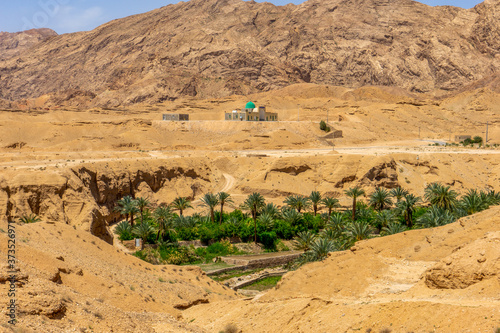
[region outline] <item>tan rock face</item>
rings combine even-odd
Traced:
[[[500,271],[500,232],[491,232],[483,238],[479,239],[468,245],[458,250],[451,255],[445,258],[425,273],[425,283],[429,288],[436,289],[463,289],[482,281],[497,276]]]
[[[0,99],[17,100],[49,95],[45,105],[102,106],[109,107],[138,103],[152,103],[173,100],[181,96],[216,97],[270,90],[302,82],[351,86],[375,85],[398,86],[414,92],[445,92],[459,89],[465,85],[493,74],[500,68],[499,38],[499,1],[489,1],[468,10],[452,7],[431,7],[409,0],[308,1],[300,5],[275,6],[271,4],[236,0],[217,1],[193,0],[108,23],[92,31],[58,36],[36,46],[28,53],[0,62]]]
[[[16,220],[24,215],[31,213],[41,216],[47,221],[56,221],[77,226],[92,233],[108,242],[112,242],[113,238],[108,228],[108,223],[118,218],[119,214],[113,210],[117,200],[127,195],[148,197],[158,204],[171,202],[176,195],[190,197],[193,193],[192,185],[196,184],[201,191],[205,190],[213,177],[212,172],[208,165],[202,162],[197,162],[195,168],[189,159],[173,159],[170,166],[164,161],[151,163],[147,166],[130,164],[125,166],[120,163],[102,163],[95,165],[84,165],[58,172],[54,171],[32,172],[18,172],[16,176],[0,182],[3,194],[0,198],[0,207],[8,220]]]

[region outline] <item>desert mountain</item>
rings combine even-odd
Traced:
[[[216,97],[265,91],[303,82],[354,87],[369,85],[397,86],[412,92],[448,93],[496,73],[500,67],[500,0],[489,0],[469,10],[449,6],[431,7],[409,0],[310,0],[299,5],[275,6],[269,3],[237,0],[191,0],[107,23],[90,32],[60,35],[37,45],[28,52],[0,62],[0,99],[15,100],[42,97],[45,106],[65,105],[110,107],[138,103],[153,103],[176,99],[181,96]]]
[[[50,29],[42,28],[44,29],[33,29],[21,32],[13,33],[4,32],[0,32],[0,60],[4,60],[9,58],[23,53],[38,43],[45,40],[50,37],[58,35],[57,33]]]

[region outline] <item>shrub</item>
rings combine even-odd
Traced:
[[[295,234],[293,229],[290,223],[280,220],[276,220],[274,227],[274,230],[279,238],[282,239],[288,240],[293,238]]]
[[[186,241],[195,240],[199,238],[196,228],[179,228],[176,233],[177,239]]]
[[[265,249],[270,250],[276,250],[276,246],[278,238],[275,232],[271,231],[272,232],[263,232],[258,235],[258,238],[262,244],[263,244]]]
[[[325,122],[326,121],[321,120],[320,123],[320,130],[325,131],[326,131],[327,126]]]
[[[471,141],[474,143],[482,144],[483,140],[482,137],[478,136],[474,136],[473,140]]]

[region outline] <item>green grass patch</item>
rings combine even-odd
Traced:
[[[249,290],[255,290],[262,291],[270,289],[276,286],[277,283],[281,280],[282,276],[275,276],[271,277],[268,277],[261,280],[251,285],[242,288],[242,289]]]
[[[264,268],[257,268],[259,269],[247,270],[237,270],[223,273],[212,276],[211,277],[213,280],[218,281],[223,281],[236,277],[244,276],[248,275],[264,270]]]
[[[216,262],[218,263],[201,264],[195,265],[201,268],[204,272],[210,272],[225,268],[232,267],[235,265],[231,265],[224,262]]]

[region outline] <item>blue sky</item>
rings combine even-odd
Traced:
[[[0,31],[16,32],[33,28],[48,27],[59,33],[66,33],[87,30],[91,30],[100,25],[114,19],[149,11],[179,1],[163,0],[110,0],[106,1],[92,0],[16,0],[12,1],[2,0],[0,6]],[[421,0],[420,2],[433,6],[444,5],[451,5],[466,8],[470,8],[481,2],[481,0]],[[304,2],[297,0],[267,0],[277,5],[283,5],[291,2],[297,4]]]

